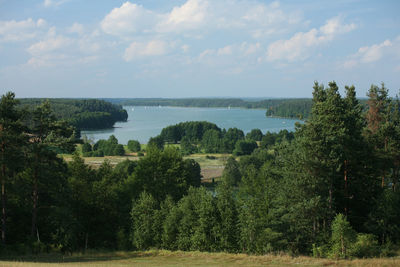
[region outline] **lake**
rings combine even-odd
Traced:
[[[89,131],[82,131],[82,136],[85,135],[95,142],[100,139],[107,139],[111,135],[115,135],[120,144],[125,144],[132,139],[137,140],[141,143],[147,143],[150,137],[157,136],[164,127],[187,121],[208,121],[216,124],[221,128],[231,128],[235,127],[243,130],[245,134],[255,128],[260,129],[264,134],[268,131],[273,132],[278,132],[283,129],[294,130],[295,122],[302,122],[298,120],[281,118],[271,118],[265,116],[265,110],[232,108],[193,108],[171,107],[148,107],[138,106],[134,107],[128,106],[124,106],[128,113],[128,122],[117,122],[112,129]]]

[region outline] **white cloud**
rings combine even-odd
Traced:
[[[287,40],[278,40],[269,45],[267,52],[267,58],[269,61],[282,60],[291,61],[304,60],[309,57],[312,49],[333,40],[337,35],[349,32],[356,28],[356,24],[342,24],[340,17],[336,17],[331,19],[330,19],[322,26],[318,29],[314,28],[307,32],[299,32]]]
[[[191,46],[184,44],[186,45],[182,45],[181,48],[184,53],[187,53],[189,51],[190,47]]]
[[[286,12],[280,7],[279,2],[274,2],[268,5],[256,1],[242,0],[221,0],[217,1],[201,0],[188,0],[181,5],[172,7],[169,12],[158,12],[147,9],[140,5],[129,2],[125,2],[119,7],[115,8],[105,16],[100,24],[101,28],[105,33],[119,36],[128,39],[135,35],[141,34],[154,35],[150,38],[156,38],[160,34],[180,34],[184,33],[183,37],[197,38],[211,32],[236,29],[241,30],[243,34],[250,35],[255,38],[260,38],[284,32],[290,27],[296,27],[302,20],[301,13],[297,11],[293,12]]]
[[[88,63],[98,58],[97,54],[100,49],[100,44],[98,43],[89,36],[84,36],[76,38],[67,37],[56,33],[55,27],[51,27],[43,39],[29,46],[26,51],[32,56],[28,61],[27,65],[38,67],[72,64],[81,63]]]
[[[160,23],[156,26],[159,31],[178,31],[198,28],[204,24],[207,16],[208,2],[203,0],[189,0],[181,6],[174,7],[171,12],[163,16],[164,17]]]
[[[392,42],[388,40],[386,40],[380,44],[376,44],[369,47],[367,46],[359,48],[358,53],[360,57],[360,61],[364,63],[374,62],[377,61],[382,58],[382,56],[386,48],[393,46]]]
[[[68,28],[68,32],[71,33],[77,33],[79,35],[83,35],[84,31],[84,29],[83,25],[78,23],[74,23],[71,27]]]
[[[379,61],[384,58],[393,59],[400,59],[400,36],[399,36],[393,40],[386,40],[381,43],[368,46],[360,47],[356,53],[348,57],[348,58],[343,64],[342,62],[342,67],[349,69],[357,66],[361,64],[366,64],[375,62]]]
[[[227,46],[226,46],[222,48],[218,49],[217,54],[217,55],[221,56],[222,54],[222,56],[227,55],[232,55],[233,51],[233,47],[229,45]]]
[[[123,36],[130,33],[134,33],[138,31],[145,31],[147,27],[151,28],[157,15],[150,11],[144,8],[141,5],[133,4],[129,2],[125,2],[119,8],[115,8],[102,20],[101,24],[101,28],[105,33],[113,35],[119,35]]]
[[[150,56],[158,56],[163,55],[167,53],[169,49],[169,45],[166,42],[158,40],[153,40],[147,43],[137,42],[132,42],[128,48],[126,48],[123,58],[124,58],[124,60],[128,62],[138,58]]]
[[[37,55],[46,54],[50,52],[52,52],[61,48],[64,48],[68,46],[72,43],[71,39],[60,36],[53,38],[51,38],[46,40],[40,41],[30,46],[27,51],[31,54],[33,55]]]
[[[44,0],[43,4],[45,8],[52,7],[56,7],[61,5],[68,1],[69,0]]]
[[[22,41],[26,40],[31,39],[37,36],[38,32],[37,31],[42,29],[46,25],[46,21],[43,19],[39,19],[35,21],[31,18],[27,18],[29,19],[18,21],[13,20],[7,21],[0,21],[0,41],[11,42]]]

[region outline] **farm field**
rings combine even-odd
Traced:
[[[319,259],[301,256],[299,257],[293,257],[286,255],[275,255],[253,256],[242,254],[214,253],[198,252],[183,252],[179,251],[175,252],[161,250],[159,251],[133,252],[108,252],[104,253],[96,252],[91,252],[84,254],[75,254],[71,256],[63,256],[60,254],[43,254],[36,256],[21,256],[17,258],[0,261],[0,266],[18,266],[22,267],[39,266],[150,266],[227,266],[231,267],[240,266],[361,266],[385,266],[389,267],[394,266],[400,266],[400,258],[385,258],[367,259],[345,260]]]

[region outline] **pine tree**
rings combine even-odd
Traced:
[[[6,185],[19,168],[24,161],[22,148],[26,146],[27,136],[23,134],[24,128],[22,125],[23,113],[17,107],[18,102],[15,98],[15,93],[9,92],[1,97],[0,108],[0,162],[1,168],[0,172],[1,194],[1,203],[2,208],[1,217],[1,241],[4,245],[6,241],[6,221],[7,217],[6,194]]]

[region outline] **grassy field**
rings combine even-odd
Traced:
[[[385,258],[367,259],[345,260],[319,259],[301,256],[299,257],[293,257],[286,255],[276,255],[254,256],[243,254],[211,253],[197,252],[174,252],[162,251],[134,252],[118,252],[75,254],[71,256],[63,256],[60,254],[44,254],[37,256],[25,256],[17,258],[2,260],[0,262],[0,266],[19,266],[23,267],[36,266],[150,266],[220,266],[224,267],[247,266],[348,266],[385,266],[389,267],[400,266],[400,258]]]
[[[195,154],[184,157],[185,158],[193,159],[198,162],[201,168],[201,173],[203,177],[204,182],[208,182],[212,180],[212,178],[217,178],[221,177],[227,160],[230,154]],[[85,163],[95,168],[99,168],[102,163],[107,159],[111,165],[115,165],[127,159],[132,160],[138,160],[139,158],[136,153],[132,153],[128,152],[123,156],[116,156],[94,157],[83,157]],[[62,156],[67,162],[72,160],[72,155],[68,154],[63,154]]]

